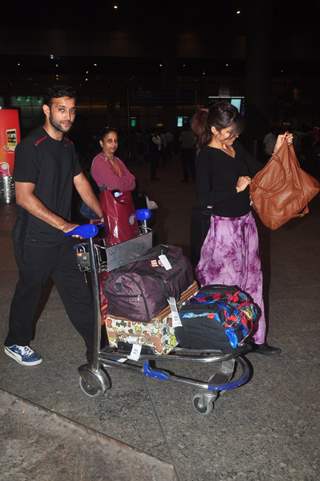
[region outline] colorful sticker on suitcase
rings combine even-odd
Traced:
[[[143,323],[133,322],[129,320],[119,319],[109,316],[106,321],[109,344],[116,347],[119,341],[126,342],[132,344],[140,344],[152,347],[157,354],[167,353],[177,345],[177,342],[172,325],[172,320],[171,315],[161,320],[160,319],[151,323]]]

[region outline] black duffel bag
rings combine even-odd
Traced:
[[[167,306],[167,301],[168,297],[173,297],[178,300],[182,292],[188,288],[193,282],[193,271],[190,261],[184,256],[181,248],[176,246],[166,245],[159,245],[151,249],[140,259],[110,272],[104,287],[105,294],[108,300],[108,312],[113,316],[117,316],[139,322],[149,322],[163,309]],[[167,271],[165,259],[161,260],[163,254],[169,262],[167,268],[171,266]]]
[[[182,327],[175,328],[175,334],[180,347],[192,349],[215,349],[227,353],[244,346],[256,330],[261,312],[259,307],[254,303],[250,295],[236,286],[218,285],[209,285],[201,287],[197,294],[187,301],[179,310]]]

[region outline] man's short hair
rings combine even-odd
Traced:
[[[71,86],[61,85],[55,85],[49,88],[48,88],[44,96],[43,104],[45,105],[49,105],[49,107],[52,103],[52,99],[55,98],[67,97],[72,98],[76,98],[76,92]]]

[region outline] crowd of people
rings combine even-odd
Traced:
[[[129,130],[121,128],[117,128],[118,138],[118,144],[117,155],[124,160],[127,165],[146,165],[148,170],[150,181],[155,182],[159,181],[160,170],[165,169],[176,159],[180,159],[181,182],[194,181],[195,177],[194,172],[194,166],[196,147],[196,139],[188,123],[181,128],[169,129],[163,126],[156,126],[152,129],[143,129],[135,128]],[[85,131],[83,136],[86,140],[81,142],[80,150],[81,160],[83,165],[86,170],[90,170],[92,157],[97,153],[97,149],[99,145],[99,133],[96,132],[89,134]]]

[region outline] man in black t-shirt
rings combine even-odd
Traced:
[[[74,252],[72,248],[74,241],[63,236],[77,226],[71,222],[71,204],[73,187],[75,187],[83,201],[97,214],[97,218],[103,218],[100,205],[80,167],[73,143],[65,135],[71,128],[75,118],[75,94],[71,87],[59,87],[50,89],[43,105],[45,120],[44,126],[34,131],[17,146],[16,153],[14,174],[18,212],[17,220],[13,232],[13,239],[16,259],[19,270],[19,278],[10,309],[9,330],[5,343],[5,353],[20,364],[27,366],[37,365],[42,362],[41,356],[29,346],[34,336],[36,316],[43,290],[49,278],[53,280],[61,297],[70,320],[85,341],[88,356],[92,355],[94,313],[92,297],[84,278],[77,266]]]

